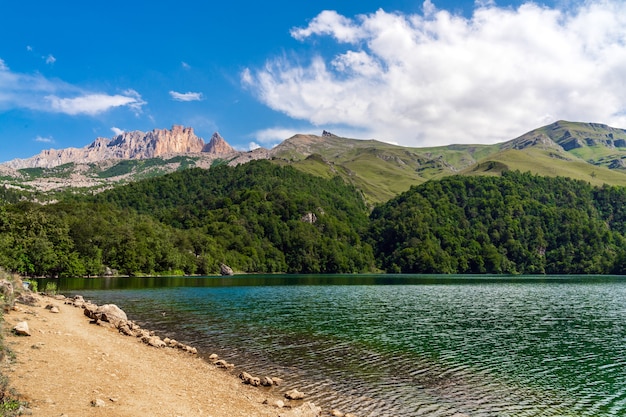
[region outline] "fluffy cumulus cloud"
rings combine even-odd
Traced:
[[[203,96],[202,93],[198,92],[191,92],[181,93],[174,91],[169,91],[170,97],[175,101],[187,102],[194,101],[199,101],[203,100]]]
[[[291,60],[286,56],[268,60],[263,68],[244,70],[241,80],[265,104],[296,119],[304,120],[319,126],[345,126],[368,136],[407,145],[421,146],[448,143],[488,143],[510,139],[540,125],[561,119],[607,123],[619,127],[626,127],[626,2],[619,0],[590,0],[583,2],[561,2],[575,4],[566,8],[550,8],[529,2],[516,7],[500,8],[493,1],[477,0],[471,18],[438,9],[435,2],[425,0],[420,14],[389,13],[381,9],[371,14],[353,17],[341,15],[333,11],[324,11],[309,22],[308,27],[294,28],[290,33],[295,39],[315,45],[316,38],[327,37],[335,42],[338,53],[329,56],[322,51],[305,59]]]
[[[4,61],[0,60],[0,111],[16,109],[25,109],[44,112],[61,113],[69,115],[86,115],[93,116],[115,108],[122,107],[129,108],[137,114],[141,113],[142,108],[146,103],[138,92],[130,89],[114,94],[88,91],[76,86],[57,79],[49,79],[40,74],[29,74],[14,72],[10,70]]]

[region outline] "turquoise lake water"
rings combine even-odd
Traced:
[[[58,281],[60,291],[66,295],[81,294],[99,304],[114,303],[147,328],[197,347],[206,355],[215,352],[252,374],[284,377],[283,391],[295,387],[306,393],[308,399],[327,409],[336,408],[361,416],[517,416],[626,416],[626,277],[484,277],[392,275],[291,276],[266,276],[167,278],[65,279]]]

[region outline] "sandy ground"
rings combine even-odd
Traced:
[[[2,364],[3,373],[9,377],[11,386],[28,402],[33,416],[49,417],[54,416],[76,417],[103,416],[226,417],[275,416],[284,411],[262,403],[266,398],[279,399],[279,393],[268,388],[257,388],[242,384],[236,376],[241,370],[227,371],[219,369],[194,355],[176,349],[151,347],[132,337],[120,335],[116,330],[91,324],[81,309],[50,298],[43,298],[37,307],[17,305],[21,310],[5,314],[4,336],[5,344],[15,353],[15,359]],[[15,323],[27,320],[32,336],[16,336],[11,331]],[[53,313],[44,307],[49,303],[58,306],[60,313]],[[104,407],[94,407],[91,401],[104,400]]]

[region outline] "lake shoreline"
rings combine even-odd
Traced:
[[[136,338],[123,336],[114,328],[92,324],[82,309],[55,298],[38,296],[36,306],[16,304],[16,309],[4,315],[4,339],[16,358],[13,362],[3,364],[3,373],[9,376],[11,385],[20,395],[20,399],[28,403],[33,416],[70,415],[93,416],[130,416],[143,415],[200,416],[207,412],[213,417],[242,416],[276,416],[301,405],[302,401],[294,402],[282,410],[274,406],[281,395],[278,389],[253,387],[242,383],[235,373],[220,369],[196,355],[177,349],[151,347]],[[19,322],[25,321],[29,324],[30,336],[18,336],[11,330]]]

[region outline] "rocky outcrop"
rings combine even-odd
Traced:
[[[124,132],[110,139],[100,137],[95,139],[92,143],[82,148],[68,148],[60,150],[51,149],[43,151],[37,155],[26,159],[15,159],[0,165],[5,169],[42,168],[51,168],[70,163],[80,164],[97,162],[114,159],[130,160],[137,159],[146,159],[183,154],[190,154],[207,153],[215,156],[230,155],[238,153],[216,132],[209,143],[205,144],[204,140],[195,135],[193,128],[175,125],[170,129],[155,129],[149,132],[135,131]]]
[[[232,154],[236,152],[221,136],[217,131],[211,138],[210,142],[202,147],[202,152],[215,155],[225,155]]]
[[[223,276],[230,276],[234,275],[234,272],[232,268],[227,265],[223,264],[221,264],[220,267],[220,274]]]

